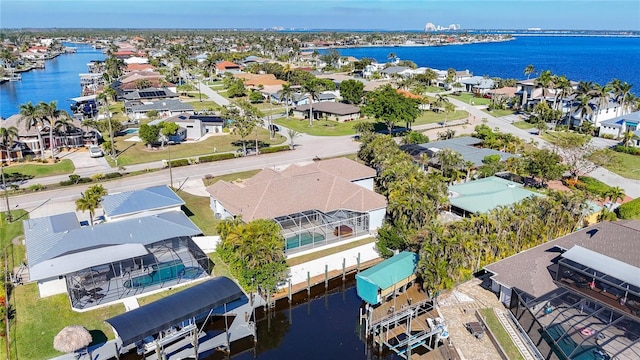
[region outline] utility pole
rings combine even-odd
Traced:
[[[0,164],[0,169],[2,181],[2,183],[4,191],[5,200],[6,202],[7,214],[6,218],[8,223],[12,222],[12,217],[9,202],[8,190],[6,184],[4,170],[4,163]]]

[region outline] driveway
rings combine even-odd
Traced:
[[[74,149],[74,150],[67,152],[66,151],[60,152],[58,156],[62,159],[69,159],[73,162],[75,169],[75,173],[82,176],[89,176],[93,174],[111,172],[113,170],[107,162],[104,156],[97,158],[91,158],[88,151],[84,149]]]

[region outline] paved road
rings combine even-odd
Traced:
[[[199,81],[195,81],[196,85],[196,86],[200,86],[200,90],[202,94],[204,94],[211,100],[215,102],[219,105],[222,106],[226,106],[230,104],[230,101],[219,94],[215,91],[210,88],[210,87]]]

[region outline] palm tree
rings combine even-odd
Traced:
[[[617,203],[618,200],[624,200],[625,196],[624,192],[620,187],[616,186],[617,187],[611,187],[605,191],[603,195],[606,197],[604,198],[609,198],[610,202]]]
[[[69,146],[68,141],[68,134],[72,132],[76,129],[76,127],[73,122],[73,119],[69,118],[60,118],[55,122],[54,127],[57,133],[58,132],[62,132],[64,136],[64,145],[68,147]]]
[[[303,84],[303,90],[309,94],[309,126],[313,126],[313,99],[318,99],[319,94],[322,90],[321,84],[315,79],[313,79],[308,81]]]
[[[533,75],[536,71],[534,65],[530,64],[526,66],[524,70],[524,75],[527,75],[527,79],[529,79],[532,73]]]
[[[633,131],[629,130],[628,131],[624,133],[622,141],[623,146],[627,147],[635,137],[636,139],[637,137]]]
[[[616,113],[616,116],[624,115],[624,108],[626,104],[627,98],[633,85],[621,81],[617,79],[613,79],[609,85],[613,90],[615,98],[619,105],[619,109]]]
[[[41,133],[41,129],[44,125],[44,121],[41,115],[37,106],[35,106],[30,102],[20,105],[20,113],[22,116],[19,121],[19,123],[26,122],[25,126],[27,131],[31,130],[32,127],[36,128],[41,158],[44,159],[44,145]]]
[[[4,127],[0,128],[0,142],[2,146],[6,151],[7,155],[8,163],[11,159],[11,148],[13,145],[16,138],[18,138],[18,129],[14,126],[9,127]]]
[[[387,57],[391,62],[395,61],[396,57],[397,57],[395,53],[394,52],[390,52],[392,53],[389,53]]]
[[[57,108],[57,101],[52,101],[48,103],[42,102],[38,104],[39,111],[45,122],[46,121],[49,128],[49,137],[51,156],[52,161],[54,157],[54,151],[55,141],[53,136],[54,132],[55,122],[60,118],[65,117],[69,117],[68,113],[65,111]]]
[[[111,143],[110,149],[110,156],[115,159],[114,148],[115,150],[114,137],[109,102],[109,100],[115,98],[116,92],[111,86],[106,86],[102,92],[102,93],[98,95],[98,99],[104,101],[105,107],[105,113],[107,114],[107,118],[109,130],[109,139]]]
[[[100,201],[107,193],[106,189],[101,185],[94,185],[89,188],[83,193],[80,194],[83,196],[75,201],[77,211],[89,211],[90,219],[90,224],[93,225],[93,218],[95,211],[100,205]]]
[[[280,93],[280,101],[285,101],[286,115],[287,120],[289,117],[289,102],[293,94],[293,90],[289,84],[284,84]]]
[[[594,121],[594,125],[597,125],[597,121],[602,107],[607,105],[609,103],[610,97],[609,89],[607,85],[603,86],[599,84],[595,83],[592,88],[591,92],[592,98],[597,100],[597,110],[596,115]]]
[[[536,80],[535,78],[535,85],[538,87],[542,88],[542,95],[545,102],[549,90],[555,87],[553,83],[553,76],[550,70],[544,70]]]
[[[572,112],[576,113],[580,113],[580,119],[579,128],[585,120],[592,115],[593,109],[590,102],[591,98],[587,95],[579,95],[576,98],[577,101],[572,108]],[[569,121],[571,122],[571,118]]]

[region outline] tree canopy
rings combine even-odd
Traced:
[[[391,134],[394,126],[399,122],[405,122],[408,126],[416,120],[420,112],[418,102],[414,99],[408,98],[399,93],[389,84],[370,93],[367,100],[367,105],[363,108],[363,113],[374,117],[378,120],[383,122],[387,127],[390,134]]]
[[[359,81],[350,79],[340,82],[340,94],[344,102],[351,104],[357,104],[361,103],[364,92],[364,84]]]

